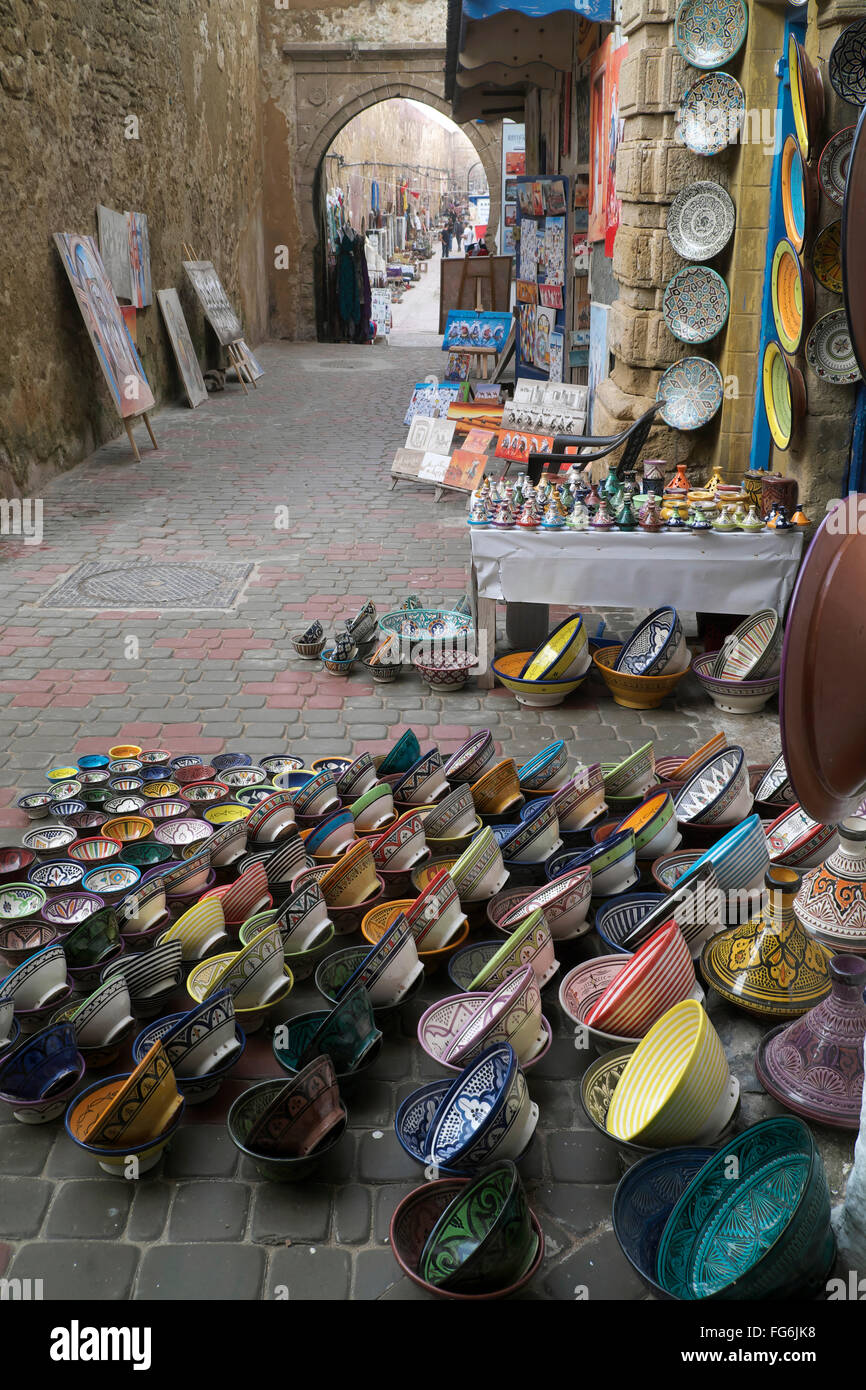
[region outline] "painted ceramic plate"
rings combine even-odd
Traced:
[[[685,61],[700,69],[716,69],[737,54],[745,39],[748,26],[748,11],[745,0],[681,0],[676,13],[675,28],[675,42]]]
[[[793,244],[785,237],[778,242],[774,253],[771,271],[771,287],[773,315],[777,334],[782,347],[787,354],[794,355],[801,346],[813,306],[814,293],[811,280],[803,268]]]
[[[861,374],[854,355],[849,327],[844,309],[837,309],[821,317],[813,327],[806,342],[806,361],[819,378],[832,384],[847,384],[861,380]]]
[[[866,116],[861,115],[853,144],[843,205],[841,240],[844,304],[855,357],[862,373],[866,371],[866,257],[863,253],[863,239],[866,226]]]
[[[801,253],[817,211],[817,187],[803,157],[797,141],[793,135],[788,135],[783,146],[781,174],[783,213],[786,233],[797,251]]]
[[[720,409],[723,396],[723,381],[717,367],[707,359],[692,356],[681,359],[666,370],[659,383],[657,399],[665,401],[660,414],[669,426],[682,430],[694,430],[707,423]]]
[[[846,102],[860,106],[866,105],[866,18],[861,18],[852,23],[840,34],[831,51],[828,68],[830,81],[837,94]]]
[[[719,184],[708,180],[694,183],[679,191],[670,206],[667,219],[667,235],[676,252],[691,263],[705,261],[720,253],[729,241],[735,227],[735,208],[729,193]]]
[[[848,126],[835,133],[828,141],[821,153],[818,169],[819,180],[823,191],[830,200],[840,206],[844,202],[847,172],[852,150],[855,130],[855,126]]]
[[[725,281],[714,270],[702,265],[684,266],[672,276],[663,293],[662,308],[664,319],[671,333],[680,341],[691,344],[701,344],[710,340],[720,332],[727,320],[729,308],[729,296]]]
[[[821,285],[830,291],[841,295],[843,288],[841,261],[841,219],[837,219],[823,228],[816,238],[812,253],[812,265],[815,276]]]
[[[773,441],[779,449],[785,450],[789,447],[805,403],[805,390],[799,369],[789,363],[776,340],[770,340],[765,349],[762,368],[762,391],[764,407]]]
[[[678,117],[683,140],[687,147],[696,153],[709,156],[717,154],[738,140],[745,111],[745,99],[743,91],[738,82],[726,73],[712,72],[702,77],[687,90],[680,101]]]

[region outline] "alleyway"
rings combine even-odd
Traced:
[[[778,751],[777,713],[738,719],[718,716],[689,677],[679,707],[634,714],[616,707],[595,683],[577,704],[540,712],[519,710],[503,689],[432,697],[413,675],[376,690],[359,666],[347,683],[294,658],[288,639],[304,618],[320,617],[327,628],[371,598],[384,613],[414,590],[431,603],[449,605],[465,591],[468,546],[462,501],[432,502],[432,490],[403,483],[389,492],[389,461],[405,437],[403,417],[413,381],[442,370],[442,352],[412,347],[362,348],[272,344],[256,350],[267,375],[248,399],[235,383],[194,411],[170,408],[154,419],[160,449],[135,465],[124,438],[43,489],[45,543],[34,547],[6,538],[0,544],[0,729],[6,754],[0,767],[0,812],[5,843],[16,841],[26,821],[14,804],[20,794],[43,786],[45,769],[124,740],[178,751],[318,754],[384,749],[409,725],[448,755],[474,728],[492,726],[502,756],[527,757],[554,738],[565,736],[575,758],[621,755],[652,737],[660,754],[695,748],[721,726],[762,763]],[[392,1123],[398,1100],[438,1071],[412,1040],[420,1011],[450,989],[435,975],[401,1021],[406,1037],[387,1037],[372,1080],[348,1101],[351,1135],[311,1184],[271,1186],[239,1159],[224,1127],[226,1108],[251,1079],[275,1072],[268,1038],[257,1034],[215,1102],[191,1109],[162,1166],[135,1185],[102,1176],[56,1122],[29,1128],[0,1113],[4,1175],[0,1180],[0,1273],[44,1278],[50,1298],[258,1298],[286,1285],[292,1298],[422,1298],[400,1272],[387,1245],[388,1219],[398,1199],[419,1181],[419,1171],[396,1142]],[[619,1252],[610,1227],[611,1198],[620,1171],[616,1152],[585,1121],[576,1085],[588,1054],[576,1052],[552,987],[544,1002],[556,1034],[552,1048],[531,1075],[531,1093],[541,1112],[538,1136],[522,1167],[548,1240],[544,1266],[525,1296],[572,1299],[583,1286],[592,1300],[645,1296]],[[128,565],[170,566],[174,561],[252,566],[233,611],[124,611],[112,593],[139,592],[141,578],[171,585],[172,573],[124,576]],[[761,1029],[717,1006],[711,1010],[743,1088],[742,1123],[778,1110],[755,1082],[751,1057]],[[114,561],[116,578],[101,581],[98,611],[65,611],[44,604],[47,593],[79,564]],[[821,1142],[832,1186],[839,1192],[843,1144]],[[311,981],[296,988],[293,1013],[317,1006]],[[594,948],[579,942],[563,953],[562,973]]]

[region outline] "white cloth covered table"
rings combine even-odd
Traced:
[[[486,634],[488,660],[493,654],[495,638],[495,602],[565,605],[575,609],[617,607],[651,610],[668,603],[689,612],[703,611],[746,615],[768,606],[783,614],[793,589],[803,548],[803,533],[766,530],[757,534],[611,532],[607,534],[533,531],[471,527],[471,592],[477,596],[477,629]]]

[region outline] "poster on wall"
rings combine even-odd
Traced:
[[[207,391],[176,288],[157,290],[157,298],[183,386],[190,405],[193,409],[207,399]]]
[[[107,275],[118,299],[132,301],[131,271],[129,249],[129,234],[126,214],[97,204],[97,222],[100,254]]]
[[[590,405],[590,428],[595,429],[595,394],[598,386],[609,374],[608,326],[609,310],[608,306],[593,302],[591,306],[588,358],[588,390]]]
[[[563,176],[542,178],[526,176],[517,179],[517,201],[519,260],[519,275],[516,306],[518,346],[516,376],[518,381],[523,375],[548,377],[551,367],[551,335],[565,332],[565,294],[569,199],[569,181]],[[560,370],[554,348],[554,371]]]
[[[516,256],[517,244],[515,233],[516,216],[517,178],[525,173],[525,125],[507,120],[502,125],[502,201],[498,245],[503,255]]]
[[[617,151],[623,132],[624,122],[619,113],[619,91],[621,68],[627,52],[627,43],[614,48],[614,35],[609,35],[593,55],[590,68],[590,152],[588,233],[590,242],[605,241],[605,255],[611,256],[620,214],[620,203],[615,192]]]
[[[620,79],[622,63],[627,53],[627,44],[622,44],[612,52],[609,64],[610,92],[609,109],[607,187],[605,206],[605,256],[609,258],[613,255],[615,237],[620,221],[622,202],[616,193],[617,152],[623,137],[625,119],[619,116],[620,100]]]
[[[243,337],[243,329],[230,304],[213,265],[210,261],[182,261],[183,267],[190,281],[203,310],[221,345],[225,347]]]
[[[124,323],[118,302],[93,238],[73,233],[54,233],[54,240],[116,407],[122,419],[131,419],[152,408],[155,401],[140,360]]]
[[[132,297],[133,304],[140,308],[151,304],[153,298],[152,289],[148,222],[146,214],[135,212],[126,212],[128,231]]]

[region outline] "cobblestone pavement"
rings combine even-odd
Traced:
[[[124,439],[44,488],[44,543],[38,547],[5,538],[0,553],[0,730],[7,755],[0,767],[0,821],[4,842],[15,842],[25,823],[14,805],[17,795],[43,785],[46,768],[124,740],[211,755],[227,748],[263,755],[289,750],[306,755],[384,749],[409,725],[448,755],[474,728],[491,726],[501,755],[526,756],[561,735],[577,759],[616,758],[652,737],[660,754],[691,750],[722,725],[753,761],[767,762],[779,747],[775,713],[738,719],[718,716],[689,677],[675,704],[643,714],[621,710],[596,683],[558,710],[521,711],[504,690],[431,696],[412,674],[393,686],[375,690],[361,667],[345,682],[294,659],[288,635],[314,615],[329,625],[372,597],[383,612],[414,590],[433,603],[452,603],[466,588],[467,534],[459,500],[433,504],[430,490],[405,484],[389,492],[388,463],[406,435],[401,422],[413,381],[441,367],[441,355],[422,350],[271,344],[259,353],[267,374],[249,400],[233,385],[197,410],[165,409],[154,422],[161,449],[134,464]],[[275,1074],[268,1037],[251,1037],[245,1056],[215,1102],[192,1108],[160,1167],[134,1184],[108,1178],[67,1137],[61,1119],[39,1128],[17,1124],[4,1105],[0,1121],[0,1274],[43,1279],[46,1298],[260,1298],[282,1286],[294,1298],[423,1298],[401,1274],[387,1243],[388,1220],[397,1200],[423,1178],[395,1141],[393,1119],[398,1099],[436,1072],[412,1037],[419,1011],[450,988],[435,975],[402,1020],[403,1036],[388,1035],[370,1081],[349,1100],[350,1133],[312,1182],[297,1186],[269,1185],[238,1157],[223,1124],[228,1104],[255,1078]],[[577,1086],[588,1055],[577,1052],[560,1016],[554,984],[544,1006],[556,1033],[550,1052],[530,1074],[530,1089],[541,1110],[540,1131],[522,1167],[548,1243],[544,1266],[524,1297],[571,1299],[584,1287],[591,1299],[644,1297],[612,1234],[609,1209],[619,1170],[617,1153],[583,1118]],[[79,563],[98,559],[117,562],[226,560],[254,563],[255,571],[232,613],[62,612],[39,605],[54,584]],[[756,1083],[751,1063],[759,1030],[714,1001],[711,1008],[743,1087],[741,1123],[777,1110]],[[835,1193],[851,1146],[821,1137]],[[562,972],[594,949],[590,938],[562,952]],[[291,995],[293,1013],[319,1002],[306,983]]]

